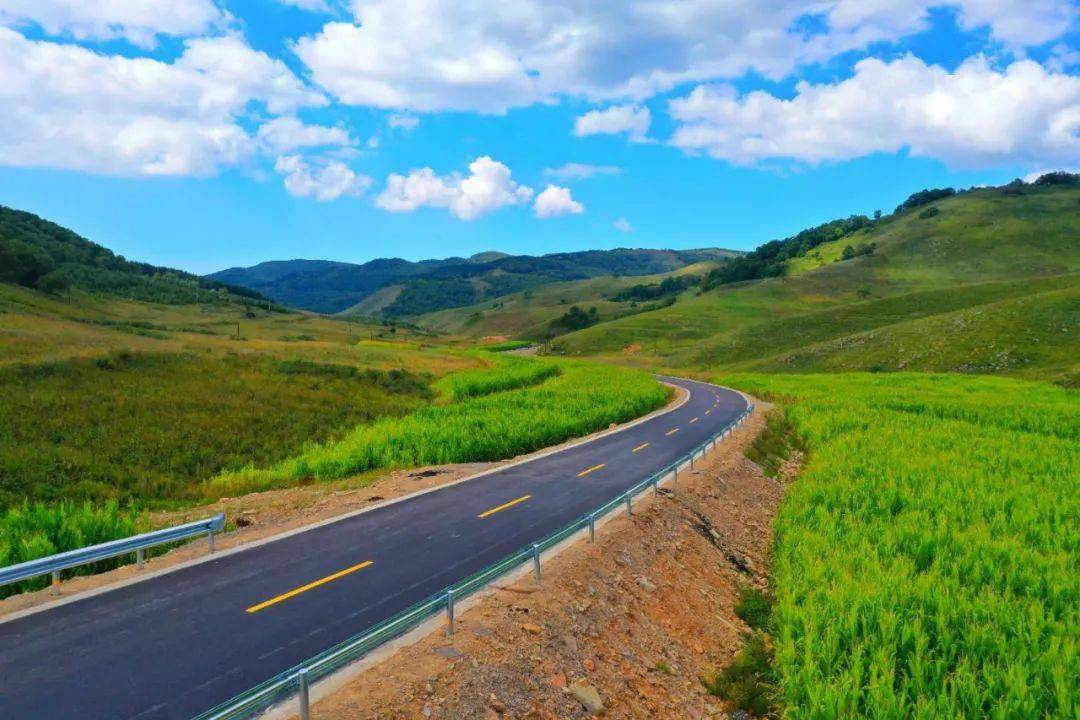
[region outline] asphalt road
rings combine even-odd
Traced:
[[[690,399],[677,409],[637,425],[566,450],[269,543],[5,623],[0,623],[0,718],[26,720],[119,720],[125,718],[187,720],[370,626],[593,510],[689,451],[740,414],[747,405],[739,394],[701,383],[672,380],[690,391]]]

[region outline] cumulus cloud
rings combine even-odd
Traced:
[[[799,65],[827,60],[842,52],[896,39],[927,29],[931,9],[952,8],[965,29],[988,29],[991,37],[1013,46],[1041,45],[1065,33],[1078,16],[1072,0],[730,0],[689,0],[623,3],[582,0],[513,0],[496,4],[483,0],[356,0],[351,20],[329,22],[317,33],[297,41],[296,50],[317,83],[348,104],[417,111],[468,110],[496,113],[569,94],[596,101],[641,100],[684,83],[738,77],[751,70],[775,80],[789,75]]]
[[[633,231],[633,228],[630,222],[624,217],[619,217],[614,221],[613,226],[618,230],[623,233],[629,233]]]
[[[329,201],[345,196],[361,196],[373,182],[369,176],[358,174],[339,160],[322,160],[310,161],[298,155],[286,155],[278,158],[275,164],[275,171],[284,176],[284,185],[290,194],[297,197],[312,197],[320,201]]]
[[[305,10],[315,12],[330,12],[330,7],[325,0],[277,0],[282,4],[299,8]]]
[[[582,180],[601,175],[618,175],[622,173],[622,169],[615,166],[586,164],[571,162],[556,168],[546,168],[543,173],[548,176],[568,180]]]
[[[389,127],[405,130],[406,132],[414,130],[418,126],[420,122],[419,118],[414,115],[403,113],[394,113],[389,116],[387,120]]]
[[[604,110],[592,110],[576,118],[574,130],[575,134],[580,137],[599,134],[615,134],[626,133],[631,141],[638,142],[643,142],[647,140],[647,133],[651,123],[651,113],[649,108],[633,105],[622,105],[608,108]]]
[[[347,147],[356,144],[346,129],[338,127],[306,124],[291,114],[275,118],[265,123],[258,129],[256,137],[261,148],[269,155],[279,155],[299,149],[329,146]]]
[[[913,155],[936,158],[957,167],[986,167],[1007,164],[1047,165],[1055,162],[1074,163],[1080,161],[1080,77],[1053,73],[1033,61],[1019,61],[998,72],[981,57],[969,59],[953,73],[909,55],[889,63],[870,58],[856,64],[853,77],[833,84],[800,83],[792,100],[782,99],[761,91],[741,96],[728,85],[698,86],[686,97],[670,102],[671,115],[680,123],[671,143],[688,151],[700,151],[741,165],[774,158],[816,162],[847,159],[878,152],[892,153],[905,149]]]
[[[528,202],[533,194],[533,190],[514,181],[510,169],[504,164],[484,155],[472,162],[467,176],[456,173],[441,177],[430,168],[415,169],[407,175],[391,174],[382,193],[376,199],[376,206],[394,212],[412,212],[422,207],[437,207],[446,208],[459,219],[471,221],[502,207]]]
[[[231,36],[188,40],[181,55],[172,64],[150,59],[102,55],[74,45],[29,40],[14,31],[0,27],[0,101],[6,109],[0,116],[0,165],[59,168],[114,175],[208,175],[220,166],[239,162],[255,153],[255,143],[239,122],[250,112],[253,103],[274,113],[290,112],[300,107],[323,104],[324,96],[309,89],[282,64]]]
[[[583,204],[573,199],[570,189],[549,184],[536,198],[534,205],[534,211],[537,217],[543,219],[567,215],[584,213],[585,208]]]
[[[11,25],[31,23],[37,24],[49,35],[68,35],[81,40],[101,40],[124,39],[141,46],[154,46],[157,35],[183,36],[200,34],[222,24],[228,17],[210,0],[113,0],[106,2],[87,0],[0,0],[0,24]]]

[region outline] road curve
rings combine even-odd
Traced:
[[[679,379],[665,379],[690,391],[689,399],[679,407],[638,424],[555,453],[245,550],[0,624],[0,718],[47,720],[186,720],[287,669],[586,514],[691,450],[744,411],[746,403],[742,395],[707,384]]]

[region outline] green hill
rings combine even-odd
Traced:
[[[743,370],[913,370],[999,372],[1044,376],[1075,384],[1080,353],[1076,324],[1080,307],[1080,187],[1027,185],[973,190],[904,209],[854,232],[813,247],[806,254],[783,260],[783,275],[717,285],[705,292],[689,290],[672,306],[603,323],[559,338],[555,350],[575,355],[605,355],[636,363],[680,368],[719,367]],[[845,249],[871,246],[872,253],[845,258]]]
[[[417,324],[437,331],[472,336],[512,335],[541,341],[552,333],[551,323],[567,313],[571,307],[595,308],[600,322],[643,311],[652,304],[646,300],[636,303],[631,300],[618,301],[618,297],[638,287],[659,286],[668,278],[700,278],[718,265],[714,260],[684,266],[668,273],[642,276],[604,276],[579,280],[549,283],[521,292],[502,296],[465,306],[425,314],[415,319]]]
[[[54,294],[74,288],[132,299],[173,304],[230,300],[265,301],[263,296],[249,289],[218,280],[202,278],[182,271],[129,261],[65,228],[30,213],[0,206],[0,282],[8,282]]]
[[[213,279],[252,288],[286,305],[326,313],[340,313],[350,317],[409,318],[450,308],[461,307],[552,283],[608,276],[644,276],[673,271],[694,263],[719,260],[734,255],[732,251],[707,248],[694,250],[621,249],[552,254],[541,256],[512,256],[492,251],[477,254],[468,259],[458,258],[412,262],[400,259],[377,259],[362,265],[300,260],[265,263],[249,268],[234,268],[209,275]],[[394,293],[385,293],[372,304],[366,301],[381,290],[400,285]]]

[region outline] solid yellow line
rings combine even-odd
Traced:
[[[513,506],[526,501],[532,497],[531,495],[526,495],[509,502],[486,511],[478,515],[477,517],[482,519]]]
[[[338,579],[352,573],[372,565],[374,561],[365,561],[330,575],[280,595],[246,609],[246,613],[254,613],[310,590]]]
[[[597,465],[596,465],[585,470],[579,473],[578,472],[578,477],[583,477],[597,470],[601,469],[607,465],[602,463]]]
[[[678,432],[680,428],[675,428],[669,431],[664,435],[668,436],[672,435]]]
[[[644,449],[649,446],[650,443],[646,442],[634,448],[633,448],[632,452],[636,453]]]
[[[698,422],[699,418],[697,417],[695,417],[689,421],[691,425],[692,424]]]

